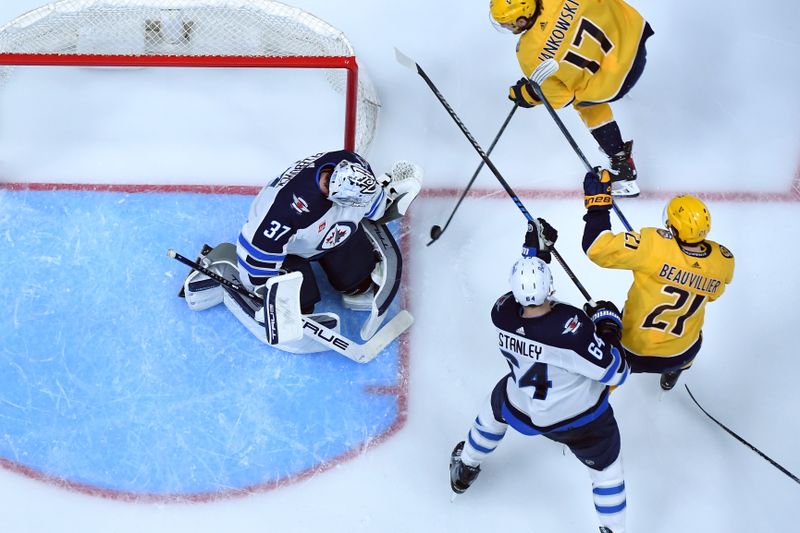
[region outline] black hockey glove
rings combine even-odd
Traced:
[[[509,94],[508,98],[519,106],[525,108],[531,108],[541,103],[539,99],[536,95],[533,88],[528,78],[523,77],[513,86],[509,87]]]
[[[584,310],[589,317],[594,323],[598,335],[602,337],[605,333],[612,333],[618,341],[621,337],[622,328],[621,313],[614,303],[610,301],[601,300],[596,302],[594,306],[589,303],[584,304]]]
[[[542,218],[528,222],[525,237],[523,255],[527,257],[535,256],[541,259],[547,263],[551,263],[551,250],[558,237],[558,231]]]
[[[587,172],[584,179],[583,185],[585,196],[585,206],[588,211],[594,211],[607,210],[611,209],[612,203],[611,189],[612,189],[610,173],[606,170],[597,167],[591,172]]]

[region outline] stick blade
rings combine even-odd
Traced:
[[[397,61],[402,65],[418,73],[419,68],[417,63],[412,59],[408,56],[403,53],[396,48],[395,49],[395,56]]]
[[[382,328],[367,342],[363,346],[363,358],[360,362],[365,363],[370,361],[378,355],[392,342],[400,335],[406,331],[414,322],[413,316],[407,310],[401,310]]]

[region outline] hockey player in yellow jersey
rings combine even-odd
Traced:
[[[644,228],[637,232],[611,233],[609,212],[612,204],[609,173],[603,170],[599,175],[587,172],[584,183],[586,213],[582,246],[589,258],[598,265],[607,268],[632,270],[633,279],[623,311],[623,329],[622,344],[626,351],[626,358],[633,372],[661,373],[661,387],[668,391],[674,386],[681,372],[691,366],[700,349],[706,304],[719,298],[732,280],[735,266],[733,254],[725,247],[706,238],[711,228],[710,213],[702,201],[692,195],[682,195],[671,199],[664,210],[664,229]]]
[[[502,27],[520,36],[517,46],[517,57],[524,75],[509,91],[509,98],[521,107],[533,107],[541,103],[528,79],[545,60],[552,59],[558,62],[558,70],[541,83],[542,93],[556,110],[570,104],[575,108],[603,151],[609,156],[614,195],[632,197],[640,194],[636,181],[637,174],[632,155],[632,141],[624,142],[609,103],[622,98],[636,83],[644,70],[646,59],[645,41],[654,33],[650,26],[636,10],[622,0],[489,0],[492,19]]]

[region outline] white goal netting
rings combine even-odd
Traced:
[[[52,57],[71,57],[75,55],[143,57],[165,56],[172,58],[176,66],[194,66],[201,57],[206,64],[213,57],[309,58],[308,68],[323,68],[329,85],[347,99],[347,70],[325,67],[325,58],[355,57],[354,50],[343,33],[316,17],[297,8],[269,0],[63,0],[31,11],[0,28],[0,65],[3,65],[2,54],[30,54]],[[351,125],[356,151],[367,152],[375,134],[380,104],[378,96],[365,70],[362,66],[358,71],[357,97],[345,105],[355,107],[355,124]],[[0,85],[11,75],[13,67],[0,66]],[[17,57],[15,64],[26,64]],[[30,64],[39,64],[35,58]]]

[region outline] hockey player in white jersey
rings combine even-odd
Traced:
[[[593,307],[586,303],[585,311],[553,299],[552,277],[547,263],[550,259],[550,248],[557,238],[557,232],[543,220],[529,223],[523,255],[513,266],[510,277],[511,291],[498,298],[490,315],[497,329],[499,350],[512,370],[499,381],[479,411],[464,441],[458,443],[452,452],[450,465],[451,489],[458,494],[465,492],[478,476],[482,462],[499,445],[509,426],[526,435],[540,435],[568,446],[575,456],[589,468],[595,505],[603,533],[624,533],[626,500],[618,426],[608,399],[611,388],[623,384],[629,372],[620,343],[621,331],[620,313],[612,302],[600,301]]]
[[[368,163],[353,151],[342,150],[316,154],[296,162],[263,188],[252,203],[247,220],[238,236],[236,245],[224,243],[205,255],[205,262],[225,277],[240,281],[249,291],[262,294],[269,279],[288,272],[302,272],[302,283],[299,287],[300,310],[303,315],[310,315],[321,298],[311,261],[319,262],[331,286],[342,295],[345,308],[372,312],[361,332],[365,339],[374,334],[397,289],[402,261],[396,244],[384,224],[403,215],[421,188],[422,170],[416,165],[402,161],[395,164],[389,173],[376,177]],[[200,272],[193,272],[184,283],[184,293],[191,309],[201,310],[223,302],[246,327],[263,342],[270,342],[263,309],[234,292],[226,291]],[[307,353],[326,349],[310,339],[278,346],[287,351]],[[331,329],[339,331],[338,316],[323,313],[312,316]]]

